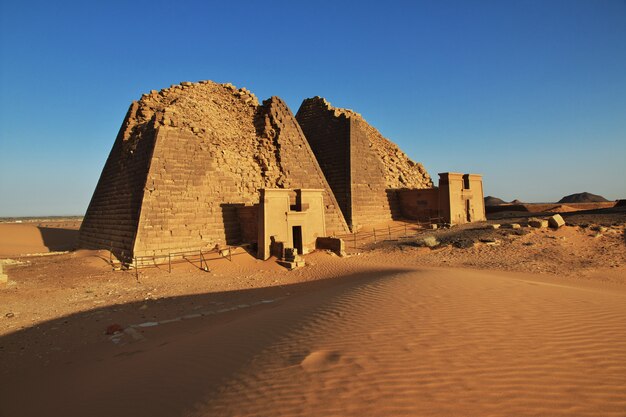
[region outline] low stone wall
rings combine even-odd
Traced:
[[[345,255],[345,244],[343,240],[339,238],[327,237],[319,237],[316,241],[316,249],[323,250],[329,250],[335,253],[340,256]]]

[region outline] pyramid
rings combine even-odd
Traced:
[[[413,189],[431,188],[433,184],[432,179],[422,165],[413,161],[393,143],[381,135],[379,131],[365,121],[361,115],[351,110],[333,107],[328,101],[320,97],[313,97],[303,101],[296,115],[298,121],[334,193],[345,219],[353,230],[357,230],[360,226],[387,222],[401,217],[400,205],[397,190],[406,188]]]
[[[326,228],[329,235],[348,232],[348,227],[332,191],[297,121],[285,103],[279,97],[273,97],[260,104],[255,96],[244,88],[238,89],[230,84],[202,81],[198,83],[184,82],[159,91],[154,90],[131,104],[103,170],[86,213],[80,231],[79,240],[81,247],[110,249],[118,258],[128,261],[134,257],[166,255],[170,253],[205,249],[220,244],[234,244],[246,241],[247,222],[255,223],[254,208],[259,202],[259,188],[324,189]]]

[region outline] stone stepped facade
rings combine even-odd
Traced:
[[[205,81],[198,83],[182,83],[160,91],[153,90],[131,105],[100,178],[80,230],[81,247],[111,249],[121,259],[211,248],[217,244],[234,244],[242,241],[240,214],[242,209],[259,203],[259,188],[312,188],[324,190],[325,214],[328,234],[348,232],[348,228],[330,188],[294,116],[281,99],[274,96],[260,105],[254,95],[245,89],[238,89],[230,85]]]
[[[346,220],[353,230],[358,230],[360,225],[381,223],[401,217],[400,204],[396,190],[406,188],[416,189],[431,188],[433,184],[431,178],[421,164],[413,162],[394,144],[385,138],[358,114],[350,110],[332,107],[324,98],[314,97],[303,101],[296,117],[335,195]]]

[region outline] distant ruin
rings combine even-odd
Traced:
[[[403,189],[398,191],[402,215],[406,219],[421,221],[430,221],[437,218],[442,222],[452,224],[461,224],[486,220],[485,202],[483,197],[482,176],[475,174],[447,173],[439,173],[439,184],[438,188],[416,189]]]
[[[432,188],[432,180],[421,164],[413,162],[395,145],[386,139],[354,111],[334,108],[324,99],[317,97],[304,100],[296,118],[280,98],[272,97],[261,104],[250,91],[208,81],[196,83],[184,82],[159,91],[153,90],[131,104],[103,170],[81,226],[79,239],[81,247],[110,249],[120,260],[129,261],[134,257],[166,255],[170,253],[205,249],[224,244],[254,243],[265,246],[267,237],[259,237],[259,229],[263,227],[263,216],[259,217],[261,190],[317,190],[322,200],[324,226],[305,236],[309,247],[311,238],[349,233],[363,226],[403,217],[399,190]],[[299,191],[288,191],[290,210],[303,211],[298,206]],[[293,244],[293,236],[285,236],[284,240]]]

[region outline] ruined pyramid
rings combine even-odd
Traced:
[[[394,189],[400,187],[425,188],[433,184],[421,165],[412,162],[401,151],[355,113],[330,107],[322,98],[306,99],[297,119],[279,97],[272,97],[261,104],[249,90],[202,80],[198,83],[184,82],[159,91],[153,90],[131,104],[106,162],[81,226],[79,240],[81,247],[110,249],[120,260],[129,261],[134,257],[166,255],[170,253],[212,248],[217,244],[233,244],[255,241],[259,192],[261,188],[324,189],[326,230],[329,235],[347,233],[352,223],[390,219],[395,215]],[[326,144],[318,139],[312,126],[316,117],[313,110],[306,119],[303,108],[317,109],[320,105],[337,117],[348,120],[350,146]],[[351,183],[350,211],[339,206],[347,201],[331,171],[342,163],[328,164],[335,154],[350,156],[343,168],[353,172],[345,178]]]

